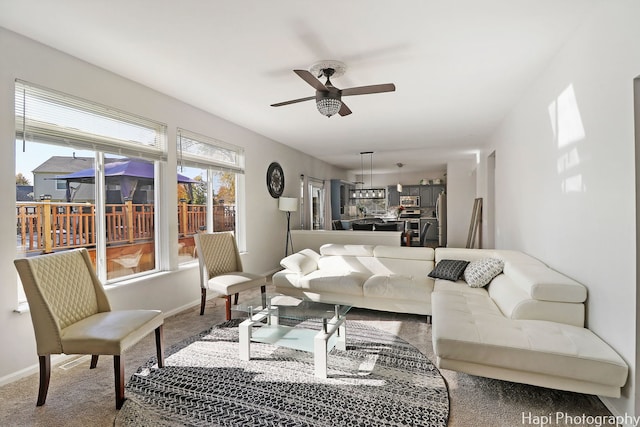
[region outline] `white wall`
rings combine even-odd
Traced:
[[[467,242],[469,228],[474,201],[476,193],[476,162],[471,160],[460,160],[447,163],[447,247],[465,247]]]
[[[2,62],[0,69],[0,140],[4,141],[5,155],[0,158],[0,194],[5,202],[0,207],[0,235],[13,236],[15,232],[15,205],[7,201],[14,200],[14,144],[10,143],[14,138],[14,80],[18,78],[166,123],[169,131],[169,152],[168,171],[176,171],[175,139],[177,126],[244,147],[246,152],[246,166],[245,229],[247,253],[242,256],[245,269],[258,272],[270,272],[277,268],[282,254],[279,249],[285,238],[286,222],[284,214],[278,210],[276,199],[271,198],[267,192],[265,178],[268,165],[273,161],[279,161],[285,172],[285,196],[297,196],[299,189],[298,182],[300,174],[326,179],[335,178],[346,178],[345,172],[257,134],[138,84],[0,28],[0,55]],[[0,274],[4,279],[0,288],[0,341],[9,351],[0,352],[0,384],[14,378],[23,371],[33,369],[37,361],[30,315],[13,313],[17,299],[16,273],[12,261],[16,256],[15,239],[8,238],[0,240]],[[158,308],[168,313],[199,302],[199,289],[198,278],[195,268],[184,268],[179,271],[161,274],[125,285],[109,288],[108,293],[115,308],[133,307]],[[171,238],[167,247],[177,247],[177,218],[172,216],[161,226]],[[176,186],[167,185],[163,203],[167,209],[175,205]],[[164,182],[176,182],[168,173]],[[175,268],[176,255],[171,259]],[[294,218],[294,227],[299,222]]]
[[[621,399],[604,399],[605,403],[616,413],[636,413],[637,341],[636,318],[636,230],[633,101],[633,79],[640,74],[640,24],[640,2],[627,0],[603,3],[590,20],[583,24],[524,95],[495,133],[482,159],[496,149],[496,247],[522,250],[588,286],[587,324],[597,334],[616,349],[631,367],[630,379]]]

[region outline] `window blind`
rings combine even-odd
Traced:
[[[240,147],[206,136],[195,133],[178,127],[177,132],[177,140],[178,161],[180,165],[206,169],[211,169],[222,172],[244,173],[244,150]]]
[[[158,122],[56,91],[16,79],[15,101],[16,135],[17,140],[46,143],[96,151],[103,151],[130,157],[142,157],[152,160],[166,160],[167,155],[166,132],[166,125]]]

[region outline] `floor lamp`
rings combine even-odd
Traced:
[[[293,250],[294,252],[290,229],[290,220],[291,212],[297,211],[298,205],[298,198],[280,197],[279,200],[279,210],[286,212],[287,222],[287,230],[285,246],[285,257],[288,256],[289,245],[291,245],[291,250],[293,254]]]

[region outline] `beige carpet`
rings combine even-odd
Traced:
[[[43,407],[35,407],[39,377],[35,374],[0,388],[0,426],[112,426],[116,415],[114,394],[112,357],[102,357],[95,370],[89,370],[89,357],[83,357],[76,366],[67,369],[57,366],[53,368],[47,401]],[[574,416],[602,416],[611,414],[598,399],[591,396],[493,380],[442,370],[443,375],[448,384],[451,402],[449,427],[506,426],[523,426],[523,416],[544,416],[558,412]],[[400,314],[355,309],[349,314],[350,318],[398,335],[432,359],[431,328],[425,321],[425,316]],[[203,317],[198,315],[199,306],[165,319],[165,345],[169,346],[224,321],[224,299],[211,299],[208,304]],[[154,353],[154,340],[151,334],[125,354],[126,380]],[[33,364],[38,361],[34,353]]]

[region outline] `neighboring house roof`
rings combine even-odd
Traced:
[[[20,185],[16,184],[16,201],[33,201],[33,186],[31,185]]]
[[[52,156],[33,170],[32,173],[54,173],[59,174],[76,172],[93,166],[94,158],[92,157],[81,157],[59,156]]]

